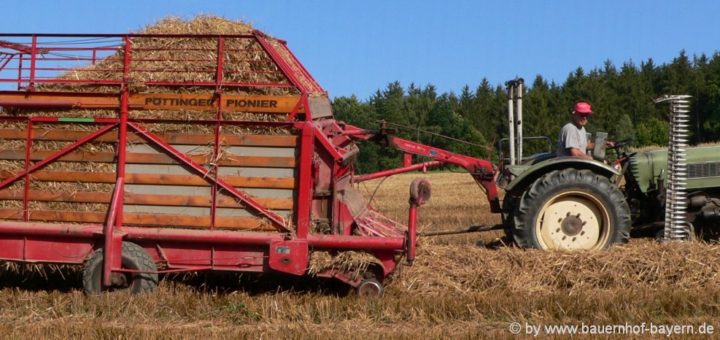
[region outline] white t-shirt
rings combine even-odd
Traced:
[[[558,139],[557,156],[569,156],[571,155],[568,148],[576,148],[580,150],[584,153],[586,153],[587,147],[587,135],[584,126],[578,129],[572,122],[565,124],[561,130]]]

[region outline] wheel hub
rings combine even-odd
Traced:
[[[568,236],[575,236],[579,234],[582,230],[585,223],[579,216],[571,215],[568,214],[561,222],[561,228],[562,232]]]
[[[118,273],[114,272],[111,275],[111,285],[115,287],[124,287],[128,286],[128,281],[126,275],[122,273]]]
[[[383,292],[383,288],[381,284],[375,280],[365,280],[357,287],[357,291],[359,296],[368,297],[377,297],[381,296]]]

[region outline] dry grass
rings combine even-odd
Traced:
[[[180,281],[164,280],[156,293],[148,296],[131,296],[120,293],[87,298],[78,289],[77,273],[69,272],[72,288],[60,282],[59,271],[47,273],[48,279],[33,270],[20,278],[11,271],[0,276],[7,288],[0,291],[0,331],[8,337],[73,338],[149,338],[164,339],[208,337],[227,338],[323,338],[332,337],[373,339],[386,338],[448,338],[509,337],[507,326],[514,321],[538,324],[580,323],[607,324],[699,324],[715,322],[720,312],[720,274],[720,263],[713,260],[720,256],[720,246],[702,243],[659,244],[646,240],[634,240],[628,245],[615,247],[608,251],[575,254],[549,253],[505,247],[490,249],[474,245],[477,240],[492,241],[501,235],[497,232],[483,235],[474,234],[423,239],[415,266],[402,266],[400,275],[386,285],[386,295],[380,300],[366,300],[344,295],[342,287],[319,279],[294,279],[287,276],[256,277],[252,276],[189,275]],[[433,183],[433,199],[420,212],[422,230],[440,230],[473,224],[497,222],[497,217],[489,214],[485,197],[467,174],[437,173],[426,175]],[[372,204],[390,216],[403,221],[407,210],[407,186],[416,175],[402,175],[386,180],[376,193]],[[372,192],[379,180],[366,186]]]

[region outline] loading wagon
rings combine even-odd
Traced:
[[[407,226],[379,214],[364,198],[352,183],[434,165],[406,163],[402,168],[364,176],[354,174],[354,161],[359,150],[352,137],[369,138],[368,132],[334,120],[328,95],[282,41],[256,31],[238,35],[105,34],[0,34],[0,213],[0,259],[20,262],[83,265],[83,286],[89,294],[112,289],[151,290],[157,283],[159,273],[214,270],[256,272],[274,271],[294,275],[311,275],[342,280],[364,294],[381,294],[383,282],[402,261],[413,262],[415,252],[417,208],[430,198],[429,182],[418,179],[411,185]]]

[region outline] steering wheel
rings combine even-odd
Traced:
[[[612,149],[617,150],[626,146],[630,145],[634,143],[634,139],[633,138],[630,138],[615,142],[613,146],[609,148]]]

